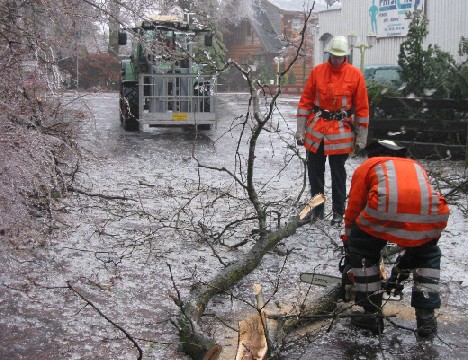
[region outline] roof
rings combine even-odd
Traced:
[[[292,11],[298,11],[302,12],[306,9],[310,8],[314,4],[314,0],[267,0],[272,4],[283,10]],[[333,9],[341,8],[341,2],[339,1],[335,2],[331,7],[327,7],[325,0],[315,0],[314,12],[317,12],[327,10],[328,8]]]
[[[183,21],[183,19],[177,16],[171,15],[152,15],[148,16],[148,18],[150,21],[159,22],[179,22]]]
[[[280,39],[269,18],[263,9],[259,6],[253,5],[253,16],[251,20],[251,23],[260,39],[261,42],[265,49],[267,53],[278,53],[282,50],[284,46]]]

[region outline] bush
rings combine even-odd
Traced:
[[[115,90],[119,88],[120,70],[120,63],[117,57],[106,53],[89,53],[78,59],[78,70],[79,74],[78,83],[79,87],[85,89],[96,88]],[[76,59],[74,60],[64,61],[60,63],[60,68],[65,71],[71,74],[72,78],[72,84],[76,84],[77,80],[76,75]]]

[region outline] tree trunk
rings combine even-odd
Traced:
[[[299,216],[291,217],[286,225],[273,232],[261,233],[260,239],[257,241],[250,251],[241,258],[228,265],[213,278],[209,284],[197,284],[192,287],[187,300],[180,304],[181,311],[178,320],[179,334],[185,352],[194,359],[206,360],[217,359],[222,350],[220,345],[216,343],[215,339],[205,336],[199,328],[198,323],[205,310],[207,304],[210,299],[217,294],[225,292],[231,288],[235,283],[253,271],[260,263],[264,255],[271,250],[282,240],[294,234],[298,227],[302,226],[307,223],[306,216],[317,206],[324,203],[325,198],[322,194],[318,194],[311,200],[301,212]],[[259,294],[256,301],[259,301]],[[263,306],[259,304],[259,309]],[[215,358],[213,354],[217,354]]]
[[[468,168],[468,122],[467,124],[467,130],[465,146],[465,168]]]
[[[109,18],[108,19],[109,36],[108,49],[108,53],[117,57],[119,53],[118,36],[119,28],[119,24],[118,20],[120,11],[120,6],[115,0],[111,0],[108,5]]]
[[[185,352],[194,359],[206,360],[217,359],[222,349],[215,339],[206,336],[199,328],[198,323],[205,310],[207,303],[214,295],[225,292],[237,282],[257,268],[265,254],[271,250],[283,239],[287,238],[295,233],[298,227],[305,224],[304,217],[297,216],[290,218],[286,225],[273,232],[267,232],[266,227],[266,216],[265,207],[260,201],[254,182],[254,170],[255,152],[257,141],[265,125],[271,118],[276,100],[280,94],[280,90],[271,98],[270,111],[266,116],[260,110],[257,88],[257,82],[253,82],[249,73],[237,64],[233,63],[248,81],[251,95],[250,101],[253,111],[254,126],[252,128],[252,135],[249,141],[249,152],[246,175],[246,183],[242,184],[246,190],[257,215],[260,237],[250,251],[240,259],[231,263],[215,275],[209,284],[197,284],[192,287],[187,300],[180,304],[181,311],[178,320],[180,336]],[[325,200],[323,195],[317,195],[316,206]],[[309,205],[313,203],[314,199],[308,204],[309,208],[301,215],[304,216],[314,208]],[[297,56],[289,66],[287,71],[297,59]],[[307,21],[304,26],[305,31]]]

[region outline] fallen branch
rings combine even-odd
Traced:
[[[111,324],[125,334],[125,335],[134,345],[138,351],[139,355],[137,359],[141,360],[143,356],[143,352],[141,348],[138,344],[133,338],[124,328],[117,324],[104,314],[103,314],[101,310],[97,307],[89,300],[83,295],[67,281],[67,287],[73,292],[77,295],[83,300],[90,306],[97,311],[99,315],[105,319]]]
[[[118,200],[131,201],[135,201],[136,203],[136,200],[131,198],[120,196],[115,195],[111,196],[112,195],[106,195],[98,193],[89,193],[71,186],[68,186],[67,189],[68,191],[73,192],[91,197],[99,197],[108,200]]]

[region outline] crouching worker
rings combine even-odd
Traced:
[[[439,293],[440,265],[441,252],[437,243],[448,221],[449,209],[446,200],[434,190],[422,165],[411,159],[406,158],[406,149],[391,141],[383,140],[370,143],[366,148],[368,158],[355,171],[352,178],[348,202],[345,214],[345,229],[348,240],[349,260],[356,282],[355,302],[365,310],[352,316],[351,323],[356,326],[367,329],[378,335],[383,329],[383,319],[381,315],[382,297],[381,278],[379,269],[380,253],[388,241],[404,248],[386,284],[388,293],[400,292],[403,288],[402,281],[407,280],[412,271],[413,282],[411,306],[415,308],[417,327],[417,334],[421,337],[428,337],[437,332],[437,325],[434,309],[439,308],[441,304]]]

